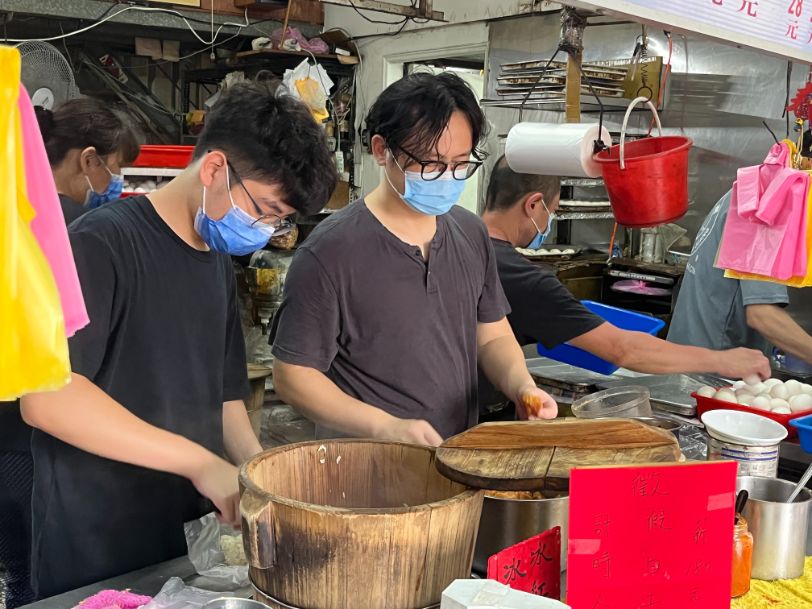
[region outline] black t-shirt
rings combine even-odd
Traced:
[[[550,349],[584,334],[603,324],[604,320],[589,311],[564,287],[552,271],[535,265],[520,255],[509,242],[492,238],[499,277],[511,309],[508,320],[515,335],[521,346],[540,343]],[[504,398],[480,375],[484,387],[481,392],[480,411],[496,403],[503,402]]]
[[[141,196],[101,207],[84,215],[69,227],[71,244],[91,323],[69,340],[72,371],[85,376],[138,417],[154,425],[179,434],[219,454],[223,454],[222,402],[246,397],[248,390],[245,352],[230,258],[224,254],[198,251],[188,245],[165,224],[146,197]],[[211,509],[187,479],[97,457],[36,430],[32,442],[35,467],[33,502],[33,580],[42,598],[181,555],[187,552],[182,523]]]
[[[508,310],[497,274],[493,251],[483,223],[475,215],[458,206],[437,218],[437,227],[426,263],[417,247],[404,242],[382,225],[362,199],[322,222],[297,252],[287,275],[282,305],[275,317],[271,334],[274,356],[287,363],[322,370],[345,393],[401,418],[416,418],[428,420],[442,437],[449,437],[477,423],[477,324],[500,321]],[[335,431],[318,428],[321,437],[335,436]]]
[[[89,210],[81,204],[64,194],[59,194],[58,196],[66,225],[70,225],[75,220],[86,213]]]

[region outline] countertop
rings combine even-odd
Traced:
[[[124,590],[128,589],[136,593],[152,596],[158,593],[167,580],[173,577],[179,577],[188,585],[208,590],[221,590],[209,580],[196,574],[192,565],[186,556],[175,559],[90,585],[24,606],[20,609],[71,609],[84,599],[104,589]],[[246,589],[235,593],[239,596],[249,597],[251,593]]]

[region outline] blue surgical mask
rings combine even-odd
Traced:
[[[422,177],[421,172],[404,171],[395,159],[396,166],[403,171],[405,178],[405,188],[403,194],[398,193],[402,200],[414,210],[427,215],[436,216],[447,213],[458,202],[465,187],[465,181],[454,179],[451,171],[447,170],[444,174],[435,179],[426,180]],[[386,173],[387,179],[394,190],[397,191]],[[435,174],[426,174],[432,178]]]
[[[532,217],[530,218],[534,225],[537,231],[536,235],[527,246],[527,249],[532,249],[534,250],[539,249],[551,232],[552,226],[552,222],[556,214],[550,212],[542,200],[542,204],[547,212],[548,216],[548,220],[546,229],[544,232],[540,231],[535,221]]]
[[[203,202],[196,214],[194,228],[203,240],[212,250],[238,256],[252,253],[262,248],[268,243],[274,232],[274,228],[266,224],[259,222],[235,204],[231,195],[230,177],[226,166],[226,179],[231,208],[221,219],[215,220],[209,217],[205,212],[206,198],[206,187],[203,188]]]
[[[94,209],[106,203],[119,199],[123,190],[124,180],[122,175],[112,173],[106,166],[105,168],[111,177],[106,188],[100,193],[95,192],[87,175],[85,176],[89,187],[85,202],[85,206],[90,209]]]

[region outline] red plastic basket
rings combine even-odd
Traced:
[[[149,145],[141,146],[139,155],[132,164],[133,167],[168,168],[176,168],[183,169],[191,162],[194,146]]]
[[[788,438],[793,438],[797,436],[797,429],[793,426],[789,425],[789,421],[812,414],[812,410],[803,411],[787,415],[777,414],[741,405],[701,396],[696,393],[690,395],[696,400],[697,406],[697,416],[699,417],[706,412],[714,410],[723,409],[752,413],[772,420],[780,424],[788,430]]]

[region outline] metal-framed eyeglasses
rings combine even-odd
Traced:
[[[471,159],[464,161],[457,161],[449,163],[439,160],[433,160],[429,161],[421,160],[412,153],[402,147],[397,148],[402,152],[421,168],[420,170],[421,178],[426,181],[431,181],[436,180],[450,170],[453,179],[463,181],[473,176],[479,167],[483,164],[483,160],[475,160]],[[394,154],[393,152],[393,158],[400,169],[403,170]]]
[[[280,236],[290,232],[295,225],[287,218],[283,218],[275,214],[265,214],[249,191],[239,174],[231,163],[227,161],[230,172],[234,177],[235,181],[238,183],[245,193],[253,206],[258,216],[251,225],[253,227],[258,224],[263,224],[274,229],[274,236]]]

